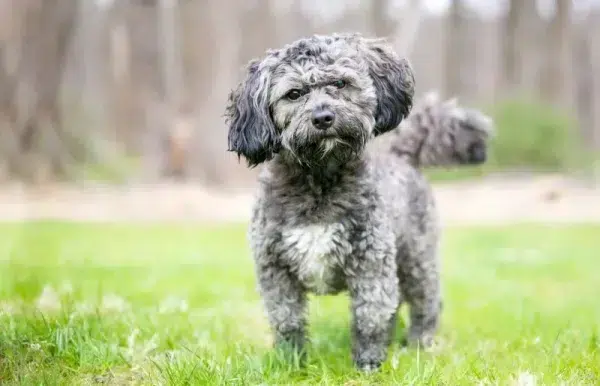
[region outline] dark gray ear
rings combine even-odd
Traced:
[[[413,71],[408,60],[398,57],[382,39],[370,39],[365,41],[363,50],[376,91],[378,104],[375,115],[376,121],[374,134],[379,135],[396,128],[400,123],[411,111],[415,89],[415,83]]]
[[[225,115],[229,126],[228,139],[228,151],[232,151],[245,158],[249,166],[253,167],[272,158],[279,146],[279,138],[270,113],[268,93],[269,85],[269,77],[268,68],[261,69],[259,61],[252,61],[248,66],[246,79],[239,84],[237,88],[230,93]]]

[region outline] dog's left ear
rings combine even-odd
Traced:
[[[363,52],[369,68],[369,72],[375,86],[377,97],[377,105],[375,117],[376,123],[374,130],[374,135],[380,135],[397,127],[400,123],[411,111],[415,89],[415,83],[413,71],[408,60],[398,57],[383,39],[369,39],[364,41]]]
[[[247,69],[246,78],[230,93],[225,115],[229,127],[228,138],[228,150],[235,152],[246,159],[248,166],[253,167],[272,158],[279,146],[279,138],[270,112],[268,100],[268,90],[270,82],[268,66],[261,66],[261,62],[256,60],[250,62]]]

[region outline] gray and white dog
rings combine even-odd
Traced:
[[[413,162],[393,151],[377,153],[366,151],[371,138],[395,129],[410,112],[414,93],[414,76],[408,61],[397,56],[383,40],[365,38],[355,33],[303,38],[280,49],[268,51],[264,59],[250,62],[245,79],[231,94],[226,113],[229,126],[229,149],[244,157],[250,167],[265,163],[259,179],[259,193],[253,210],[249,234],[260,291],[278,347],[287,346],[302,354],[307,338],[307,293],[332,294],[348,290],[352,312],[353,361],[360,370],[377,369],[386,358],[399,307],[404,300],[410,305],[410,326],[406,341],[429,347],[437,330],[441,307],[438,249],[439,227],[430,187]]]

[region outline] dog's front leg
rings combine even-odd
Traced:
[[[392,253],[384,257],[362,260],[348,281],[352,310],[353,360],[357,368],[364,371],[371,371],[379,368],[386,358],[388,350],[393,334],[400,297],[398,281]]]
[[[274,334],[276,348],[298,354],[300,359],[304,358],[304,349],[306,338],[306,311],[307,305],[306,292],[297,279],[288,268],[272,262],[258,266],[258,273],[259,287],[269,322]]]

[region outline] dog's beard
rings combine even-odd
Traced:
[[[364,118],[349,117],[344,119],[326,131],[321,131],[312,127],[310,122],[303,121],[295,127],[288,127],[282,141],[283,147],[288,150],[292,159],[303,166],[311,168],[321,167],[334,164],[341,165],[361,156],[371,135],[369,128],[371,124],[368,119]]]

